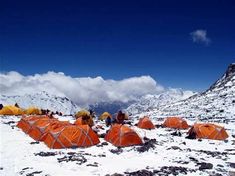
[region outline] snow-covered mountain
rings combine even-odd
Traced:
[[[138,114],[142,112],[147,112],[151,111],[156,108],[160,106],[161,106],[173,103],[174,102],[185,99],[196,94],[195,92],[189,91],[184,91],[181,89],[177,89],[169,88],[168,90],[160,94],[155,95],[149,94],[142,97],[135,103],[131,105],[126,109],[127,111],[128,112],[132,114]]]
[[[178,115],[186,117],[198,117],[201,119],[212,119],[216,121],[234,119],[235,115],[235,63],[230,64],[227,70],[223,76],[212,85],[209,89],[204,92],[195,95],[184,100],[162,106],[159,106],[152,110],[151,115],[155,116],[159,116]]]
[[[21,95],[12,96],[4,95],[0,95],[0,102],[4,105],[12,105],[16,103],[21,107],[23,108],[27,108],[33,106],[35,106],[44,109],[48,109],[54,111],[54,112],[57,111],[61,112],[65,114],[74,114],[77,110],[81,109],[78,106],[66,97],[61,97],[49,94],[46,92],[44,91],[39,93],[33,94],[27,94],[20,96]]]

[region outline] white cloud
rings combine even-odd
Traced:
[[[126,102],[137,98],[143,95],[164,92],[164,88],[155,81],[152,77],[148,76],[133,77],[125,79],[119,81],[113,80],[105,80],[101,77],[97,77],[93,78],[89,77],[78,78],[74,78],[63,73],[50,72],[43,74],[38,74],[27,76],[22,75],[17,72],[9,72],[7,73],[0,73],[0,86],[1,94],[10,95],[23,95],[27,93],[35,93],[43,91],[60,96],[65,96],[69,98],[76,103],[81,106],[85,106],[92,103],[108,101],[119,101]]]
[[[199,29],[197,30],[196,30],[190,33],[190,34],[192,38],[193,42],[198,43],[202,43],[208,45],[209,45],[211,41],[207,36],[207,32],[208,31]]]

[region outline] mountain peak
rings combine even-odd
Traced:
[[[214,83],[208,90],[203,93],[205,93],[209,91],[213,91],[211,90],[218,88],[222,88],[234,86],[235,82],[235,63],[231,63],[228,67],[226,71],[223,76]]]
[[[225,77],[227,77],[234,76],[235,74],[235,63],[231,63],[228,67],[226,73],[225,72]]]

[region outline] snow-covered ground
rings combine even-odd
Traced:
[[[142,138],[146,142],[144,146],[137,146],[122,148],[118,148],[109,143],[106,143],[104,139],[100,137],[100,144],[89,148],[65,149],[50,149],[42,142],[36,142],[17,127],[15,126],[21,117],[11,116],[1,116],[0,129],[0,152],[1,156],[0,171],[0,175],[6,176],[17,175],[40,175],[55,176],[68,175],[72,176],[83,175],[111,175],[116,173],[124,175],[149,175],[153,174],[158,175],[189,175],[230,175],[235,174],[235,124],[228,122],[220,125],[224,125],[229,135],[228,139],[224,141],[208,140],[191,140],[185,138],[187,130],[180,130],[181,136],[176,136],[172,134],[175,130],[159,127],[151,131],[140,129],[135,126],[131,126]],[[163,118],[152,117],[154,124],[159,125],[163,122]],[[73,122],[73,117],[62,117],[56,116],[61,120],[69,120]],[[139,119],[133,119],[131,124],[136,124]],[[107,129],[106,126],[99,134],[105,133]],[[96,122],[99,124],[104,126],[103,122]],[[194,121],[189,121],[190,125]],[[150,142],[147,138],[152,139]],[[44,156],[46,154],[50,156]]]

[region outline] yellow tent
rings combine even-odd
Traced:
[[[41,115],[42,114],[41,110],[35,107],[32,107],[28,108],[26,111],[25,109],[25,114],[30,115]]]
[[[128,120],[129,118],[129,116],[126,112],[125,114],[125,120]]]
[[[86,110],[80,110],[82,111],[78,111],[75,115],[76,119],[80,117],[83,117],[90,116],[90,113]]]
[[[75,122],[76,125],[83,125],[88,124],[86,125],[93,126],[94,124],[94,122],[92,117],[89,112],[85,110],[82,110],[80,111],[75,114],[75,118],[77,119]]]
[[[112,118],[112,115],[110,113],[106,112],[105,112],[102,114],[101,115],[99,118],[100,120],[104,120],[108,117]]]
[[[76,125],[89,125],[90,127],[94,126],[94,122],[91,116],[86,116],[87,118],[80,117],[76,119],[77,120],[73,123]]]
[[[8,105],[10,106],[4,106],[0,111],[0,115],[20,115],[24,114],[23,110],[15,106]]]

